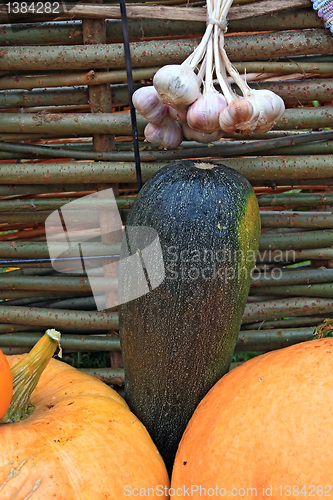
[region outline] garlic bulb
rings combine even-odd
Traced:
[[[168,117],[163,123],[158,125],[154,124],[148,123],[144,130],[144,134],[147,141],[154,144],[161,146],[165,148],[174,148],[178,147],[181,143],[183,139],[183,133],[181,128],[179,124],[174,120]]]
[[[189,65],[185,64],[179,65],[168,65],[164,66],[157,71],[153,79],[153,84],[158,93],[160,99],[163,103],[168,104],[174,108],[179,109],[184,109],[194,102],[200,94],[200,79]]]
[[[208,134],[218,131],[220,129],[219,120],[219,116],[222,110],[227,107],[226,101],[222,94],[214,91],[209,91],[200,96],[189,108],[187,114],[187,124],[195,130]]]
[[[188,108],[184,109],[176,109],[170,106],[168,106],[169,110],[169,114],[174,120],[179,121],[183,123],[187,122],[186,121],[187,112]]]
[[[223,133],[221,129],[212,133],[206,133],[197,131],[192,129],[188,124],[184,123],[182,127],[184,135],[187,140],[191,140],[195,141],[199,143],[209,144],[209,143],[217,141],[222,137]]]
[[[256,132],[264,133],[270,130],[276,121],[281,118],[284,113],[285,109],[284,102],[280,96],[269,90],[263,89],[258,90],[254,90],[251,94],[251,99],[259,111],[259,115],[255,129]]]
[[[249,134],[254,131],[264,133],[271,129],[273,125],[283,114],[285,107],[281,98],[269,90],[252,90],[246,80],[246,72],[243,78],[230,61],[224,46],[226,27],[226,20],[233,0],[206,1],[207,25],[201,40],[191,54],[180,64],[165,65],[157,71],[153,79],[154,95],[147,90],[147,100],[144,94],[134,94],[134,102],[137,109],[149,122],[145,130],[146,140],[165,147],[177,147],[181,142],[183,132],[187,139],[205,143],[218,140],[224,132]],[[221,92],[217,92],[214,86],[214,78],[219,84]],[[239,89],[235,91],[231,85],[232,80]],[[183,129],[179,126],[178,122],[182,123]]]
[[[146,87],[142,87],[138,89],[133,93],[132,97],[132,101],[136,109],[145,119],[151,123],[156,124],[161,124],[168,114],[168,106],[162,103],[159,98],[157,92],[153,86],[148,86]]]
[[[259,110],[247,99],[241,97],[234,100],[220,113],[219,122],[221,129],[228,133],[232,133],[241,131],[245,133],[249,133],[255,129],[259,115]]]

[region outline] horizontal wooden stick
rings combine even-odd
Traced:
[[[130,182],[135,183],[136,175],[134,162],[115,162],[74,161],[58,163],[30,163],[16,164],[4,163],[0,164],[0,184],[37,184],[50,185],[64,183],[72,184],[85,183],[88,192],[90,183],[107,182]],[[292,157],[278,156],[265,156],[215,159],[213,163],[226,165],[240,172],[249,180],[257,185],[265,185],[268,181],[277,183],[292,180],[300,183],[310,179],[316,180],[317,186],[320,179],[327,185],[329,179],[333,179],[333,165],[332,161],[333,155],[301,156]],[[146,162],[141,162],[143,180],[146,180],[168,163],[164,161]]]
[[[251,283],[252,290],[261,294],[261,287],[269,287],[285,285],[310,285],[318,283],[322,283],[333,282],[333,269],[321,268],[313,268],[309,266],[308,266],[293,269],[289,268],[284,269],[279,267],[273,268],[269,270],[264,269],[261,273],[259,269],[257,276],[256,272]]]
[[[7,200],[1,200],[0,207],[0,212],[21,212],[25,211],[26,213],[40,211],[51,211],[56,210],[65,204],[77,199],[76,202],[73,206],[73,210],[79,210],[92,208],[95,210],[101,208],[113,208],[113,200],[111,200],[100,198],[93,198],[93,199],[85,197],[79,198],[74,197],[58,198],[48,198],[44,197],[42,198]],[[118,208],[130,208],[132,205],[135,198],[130,196],[116,198]]]
[[[314,334],[316,323],[313,323],[313,327],[305,328],[267,329],[240,331],[236,347],[236,351],[268,351],[283,348],[296,343],[312,340],[317,337]]]
[[[305,326],[312,327],[321,323],[325,320],[324,319],[332,317],[332,314],[327,313],[323,315],[303,316],[293,317],[286,319],[272,320],[243,324],[241,331],[246,330],[271,329],[279,329],[304,327]]]
[[[236,346],[236,351],[266,351],[281,348],[295,343],[313,339],[315,338],[314,331],[316,324],[311,328],[301,328],[240,331]],[[113,336],[85,335],[79,336],[77,335],[63,334],[61,340],[61,346],[65,352],[120,352],[120,341]],[[14,348],[23,347],[27,349],[32,347],[39,339],[44,334],[36,332],[23,332],[25,334],[19,333],[10,333],[0,336],[0,348],[9,347]]]
[[[0,276],[0,296],[6,296],[6,291],[11,290],[16,290],[53,292],[55,296],[58,292],[65,292],[66,294],[85,293],[91,293],[91,282],[94,287],[94,291],[98,290],[103,291],[107,289],[116,289],[117,285],[117,280],[115,277],[114,279],[102,277],[92,278],[80,277],[66,276],[66,273],[62,276],[50,276],[36,277],[36,275],[32,281],[30,276],[14,277],[10,278],[2,275],[7,273],[2,273]]]
[[[98,72],[91,70],[81,73],[55,74],[39,76],[10,76],[0,77],[0,89],[25,89],[30,90],[36,88],[55,87],[78,86],[86,85],[91,86],[109,83],[123,83],[128,78],[125,70],[102,71]],[[134,81],[139,80],[152,78],[160,66],[149,68],[133,68],[132,75]],[[76,89],[85,104],[88,102],[88,97],[83,89]],[[327,68],[323,70],[327,71]],[[114,98],[112,102],[114,103]]]
[[[18,242],[0,242],[0,259],[49,259],[50,257],[48,243],[41,241],[34,242],[24,241]],[[120,244],[106,244],[99,242],[85,242],[84,245],[85,251],[85,255],[90,256],[108,255],[119,254],[120,248]],[[51,243],[55,256],[64,253],[64,247],[62,243]],[[76,258],[78,253],[75,254],[75,246],[70,248],[73,250],[72,256]],[[69,250],[67,255],[70,256],[71,249]],[[10,268],[15,266],[6,266]]]
[[[259,205],[262,207],[268,206],[269,207],[278,207],[291,208],[310,207],[319,206],[324,207],[333,205],[333,193],[326,192],[322,193],[287,193],[260,195],[257,198]]]
[[[186,158],[223,157],[253,155],[265,152],[276,157],[276,153],[290,155],[301,154],[328,154],[333,153],[333,141],[328,140],[333,138],[333,130],[319,132],[300,134],[296,136],[292,135],[278,138],[267,139],[263,141],[251,140],[247,141],[227,140],[215,142],[207,146],[193,142],[184,141],[176,150],[163,150],[154,148],[149,144],[143,145],[140,149],[140,157],[142,161],[154,161],[173,160]],[[63,147],[55,147],[6,142],[0,142],[0,150],[19,154],[20,159],[32,157],[47,158],[62,158],[110,161],[134,161],[134,152],[120,148],[111,152],[103,152],[87,151],[85,145],[79,149],[75,149],[70,145]],[[2,158],[7,158],[0,153]],[[308,143],[308,149],[304,146]]]
[[[108,312],[84,311],[70,311],[58,309],[54,310],[46,308],[32,308],[20,306],[14,307],[0,306],[0,321],[3,323],[11,323],[35,326],[46,326],[80,328],[80,326],[88,330],[105,329],[118,329],[118,317],[117,313]],[[247,304],[245,310],[243,317],[243,323],[250,323],[254,321],[260,321],[289,316],[303,316],[305,311],[311,314],[323,314],[332,312],[333,301],[331,299],[317,298],[309,298],[298,297],[294,298],[282,299],[251,304]]]
[[[5,71],[21,71],[80,70],[96,68],[106,68],[119,69],[125,67],[124,50],[122,44],[109,44],[66,46],[24,46],[0,47],[1,68]],[[271,58],[303,56],[311,54],[330,54],[333,50],[333,40],[327,29],[301,30],[276,32],[273,37],[268,33],[237,35],[225,37],[225,48],[231,61],[261,60]],[[199,40],[194,38],[177,40],[155,40],[131,43],[132,68],[150,67],[172,63],[175,64],[183,62],[193,51],[197,47]]]
[[[260,251],[268,250],[272,251],[279,250],[289,250],[293,249],[296,252],[301,249],[310,249],[328,247],[333,247],[333,230],[328,229],[326,230],[300,231],[292,232],[293,233],[285,232],[279,233],[265,232],[261,235],[260,242]]]
[[[321,297],[326,298],[333,299],[333,283],[319,283],[321,284],[301,285],[286,285],[273,287],[269,286],[267,287],[262,287],[260,290],[265,296],[269,297],[269,295],[277,295],[303,297],[301,296],[314,297]]]
[[[30,90],[36,88],[76,86],[85,85],[92,86],[107,83],[123,83],[127,79],[126,70],[116,70],[96,72],[92,70],[81,73],[56,74],[33,76],[6,76],[0,77],[0,90],[7,89],[25,89]],[[235,61],[234,65],[240,73],[275,73],[279,75],[284,75],[297,72],[302,75],[312,74],[319,75],[328,75],[333,74],[333,63],[325,62],[321,63],[291,62],[283,62],[249,61],[245,63]],[[151,79],[158,70],[160,66],[148,68],[133,68],[132,72],[133,80]],[[312,90],[307,88],[307,85],[314,86],[311,79],[304,88],[304,83],[298,82],[294,82],[288,85],[289,88],[296,85],[303,88],[303,92],[306,96],[312,94]],[[78,93],[83,91],[77,88]],[[324,84],[320,80],[319,85]]]
[[[68,85],[71,77],[78,83],[78,75],[55,75],[51,77],[25,77],[19,78],[9,77],[0,80],[0,89],[3,84],[18,86],[27,84],[29,89],[33,88],[36,83],[39,87],[43,83],[56,88],[30,91],[24,90],[12,90],[0,92],[0,108],[7,109],[21,107],[30,113],[33,106],[41,108],[52,107],[57,112],[57,107],[64,106],[78,107],[82,105],[88,105],[89,99],[87,86],[104,83],[112,82],[114,73],[119,74],[124,72],[120,71],[100,72],[91,71],[82,75],[82,83],[86,86],[78,88],[60,88],[61,84]],[[314,79],[305,82],[301,81],[281,81],[255,82],[248,80],[249,88],[258,89],[262,88],[270,90],[276,93],[287,103],[293,104],[308,103],[317,100],[323,103],[331,103],[333,92],[333,81],[329,78]],[[112,102],[114,107],[129,106],[129,99],[127,85],[111,85]],[[133,69],[133,78],[153,77],[153,72],[147,73],[147,69],[139,70]],[[142,86],[138,83],[134,85],[134,90]],[[232,85],[233,89],[239,93],[239,89]],[[122,81],[126,80],[125,74]],[[97,83],[93,81],[97,78]]]
[[[206,8],[200,7],[184,7],[160,5],[141,5],[134,5],[128,4],[126,9],[128,19],[161,19],[195,21],[206,21]],[[274,0],[264,0],[257,3],[253,3],[247,8],[243,6],[231,6],[228,17],[230,19],[242,19],[262,15],[271,12],[276,12],[288,9],[294,9],[298,7],[308,7],[310,4],[309,0],[280,0],[278,3]],[[117,5],[83,5],[79,4],[68,9],[65,2],[61,2],[61,14],[56,14],[52,16],[54,20],[72,19],[74,18],[117,19],[121,19],[120,7]],[[5,22],[9,20],[6,7],[3,4],[0,8],[0,21]],[[16,17],[20,20],[20,15]]]
[[[263,228],[283,228],[287,227],[296,228],[309,228],[316,229],[323,228],[321,229],[333,228],[333,216],[332,212],[313,212],[298,211],[300,212],[292,211],[261,211],[261,222]]]
[[[243,317],[243,323],[250,323],[254,321],[260,321],[285,318],[289,317],[309,315],[322,315],[328,313],[332,313],[333,303],[333,299],[317,298],[292,297],[264,302],[260,302],[252,304],[247,304],[245,310]]]
[[[80,22],[70,20],[65,23],[54,22],[42,23],[24,23],[24,18],[22,24],[0,25],[0,45],[68,45],[83,44],[82,26]],[[322,21],[312,7],[307,8],[286,10],[244,19],[229,19],[228,26],[228,34],[236,32],[266,31],[271,30],[276,31],[278,25],[278,30],[297,29],[322,28]],[[136,19],[128,20],[128,28],[130,40],[134,41],[147,39],[177,37],[185,38],[196,35],[202,35],[206,27],[206,20],[187,22],[185,18],[179,21],[173,21],[162,19],[155,20],[149,19]],[[106,19],[106,43],[123,42],[122,24],[121,19]]]
[[[317,260],[321,261],[333,260],[333,248],[329,247],[315,248],[310,248],[300,249],[295,246],[294,248],[286,250],[279,249],[275,250],[266,249],[259,253],[258,260],[257,262],[261,264],[268,264],[278,266],[300,262],[312,260]]]
[[[81,192],[83,193],[87,191],[89,192],[97,190],[97,186],[93,184],[88,186],[84,183],[80,184],[76,183],[71,185],[60,184],[46,185],[31,184],[27,185],[11,184],[0,185],[0,196],[21,196],[37,194],[54,193],[70,193]],[[1,171],[1,164],[0,169]]]
[[[45,222],[46,218],[52,213],[51,207],[56,210],[70,201],[53,199],[53,204],[43,200],[31,201],[30,205],[27,203],[21,205],[11,201],[5,201],[0,204],[0,229],[4,231],[4,224],[21,224],[25,223],[27,227]],[[261,222],[262,228],[293,228],[316,229],[333,229],[333,216],[331,212],[300,212],[278,211],[261,211]],[[86,211],[91,207],[93,211],[87,215],[89,222],[98,225],[98,210],[102,207],[112,209],[112,205],[102,204],[89,205],[84,203],[84,197],[81,203],[75,208],[80,211],[79,206]],[[45,228],[40,228],[20,234],[20,238],[24,237],[29,238],[32,236],[45,234]],[[16,239],[16,234],[8,234],[0,235],[0,241]],[[125,217],[124,211],[120,207],[120,215]],[[25,211],[18,210],[21,206],[25,207]],[[128,203],[126,208],[130,208],[133,203]]]
[[[9,298],[6,294],[10,291],[25,291],[28,297],[30,292],[33,301],[39,291],[47,292],[47,296],[59,296],[59,292],[73,295],[78,294],[91,294],[91,283],[93,283],[94,291],[99,290],[104,290],[108,287],[116,287],[117,283],[117,278],[111,279],[101,276],[88,280],[87,276],[74,276],[60,273],[54,276],[34,276],[32,280],[30,276],[9,276],[4,276],[0,275],[0,298]],[[302,270],[298,270],[275,268],[264,272],[254,276],[251,283],[251,293],[257,293],[261,294],[274,288],[274,294],[282,285],[285,289],[295,286],[308,287],[310,292],[303,295],[311,295],[310,290],[310,286],[321,284],[324,288],[329,286],[333,288],[333,269],[328,269],[324,268],[320,269],[312,268]],[[14,293],[11,298],[15,297]]]
[[[100,328],[111,330],[118,326],[118,314],[108,311],[103,312],[95,311],[90,312],[84,311],[79,311],[55,310],[43,308],[32,308],[20,306],[10,307],[0,305],[0,321],[3,323],[11,323],[36,326],[44,326],[48,327],[51,325],[56,328],[65,327],[72,327],[76,328],[81,326],[92,330]]]
[[[24,299],[25,303],[33,302],[44,299],[45,301],[46,295],[44,292],[34,289],[30,289],[26,287],[25,291],[18,288],[19,289],[0,290],[0,299],[3,300],[11,299],[15,300],[17,299],[21,300]],[[47,295],[50,299],[59,296],[60,292],[49,290]],[[62,291],[61,294],[67,296],[67,291]],[[9,306],[11,301],[5,303]],[[70,292],[71,294],[74,292]]]
[[[141,18],[148,19],[166,19],[173,20],[206,21],[206,8],[194,7],[185,7],[157,5],[153,7],[142,5],[132,5],[128,4],[126,9],[128,18],[131,19]],[[310,3],[309,0],[280,0],[278,3],[274,0],[264,0],[260,2],[253,3],[249,6],[232,6],[229,11],[228,17],[230,20],[247,18],[262,15],[271,12],[276,12],[288,9],[294,9],[298,7],[308,7]],[[106,18],[121,18],[119,6],[78,5],[66,11],[66,6],[64,10],[65,17],[63,14],[59,18],[72,18],[72,16]]]
[[[130,115],[127,111],[122,113],[77,113],[73,114],[67,113],[29,113],[25,114],[11,113],[1,113],[0,133],[34,133],[39,132],[47,135],[54,134],[61,137],[77,135],[90,136],[95,133],[112,133],[118,135],[132,136],[132,128]],[[274,126],[274,130],[317,129],[331,126],[333,122],[333,106],[322,106],[324,107],[311,108],[307,107],[301,108],[287,109],[282,117]],[[138,131],[141,136],[147,123],[140,115],[137,115]]]
[[[330,228],[333,216],[331,212],[321,212],[308,211],[294,212],[277,210],[273,211],[261,210],[261,219],[262,227],[310,227],[317,228],[321,225],[325,228]],[[27,213],[42,211],[51,211],[56,210],[76,198],[61,198],[57,197],[51,198],[42,198],[8,200],[1,200],[0,207],[0,213],[4,212],[8,212],[12,213],[25,211]],[[95,210],[98,208],[111,208],[113,205],[111,201],[100,199],[93,199],[82,197],[77,199],[73,209],[79,210],[92,208]],[[302,197],[303,193],[293,193],[292,197],[296,199],[296,205],[300,204],[298,198],[302,200],[306,199],[309,205],[322,203],[333,204],[333,194],[329,192],[326,196],[314,193],[309,195],[308,199]],[[118,209],[131,208],[135,199],[134,195],[116,198]],[[259,194],[258,199],[260,205],[264,206],[269,204],[269,195],[264,195],[265,199]],[[306,205],[306,200],[302,202]]]

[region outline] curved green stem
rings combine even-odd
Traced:
[[[13,396],[9,408],[0,421],[0,423],[10,423],[25,419],[33,412],[34,407],[30,402],[30,397],[38,382],[42,373],[48,364],[59,344],[60,338],[60,333],[53,329],[49,329],[26,356],[15,365],[11,369],[13,377]]]
[[[323,323],[318,326],[315,331],[315,335],[316,334],[318,338],[322,338],[330,336],[333,336],[333,319],[331,318],[326,318]]]

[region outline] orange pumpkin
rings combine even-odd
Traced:
[[[104,383],[60,361],[52,359],[40,378],[39,382],[31,397],[31,402],[34,406],[34,411],[22,421],[0,424],[0,500],[8,499],[23,500],[28,498],[32,500],[103,500],[107,499],[118,500],[149,488],[155,489],[161,485],[169,487],[169,481],[163,461],[145,428],[131,412],[122,397]],[[23,359],[25,355],[7,357],[11,366]],[[30,368],[25,366],[26,374]],[[33,365],[29,363],[31,372]]]
[[[2,351],[0,349],[0,419],[5,414],[9,406],[12,397],[13,387],[13,382],[10,367],[6,358]]]
[[[183,498],[186,487],[192,499],[202,499],[206,489],[206,497],[213,498],[229,497],[238,498],[274,499],[289,498],[325,497],[333,495],[333,338],[327,338],[302,343],[265,354],[251,360],[236,368],[220,379],[200,403],[190,421],[180,443],[174,465],[171,482],[171,499]]]

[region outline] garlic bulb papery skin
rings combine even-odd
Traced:
[[[169,112],[169,114],[173,119],[182,123],[184,123],[186,122],[187,112],[188,108],[184,109],[176,109],[170,106],[168,106]]]
[[[177,148],[181,143],[183,139],[183,134],[182,129],[178,123],[174,120],[168,117],[163,123],[158,125],[154,124],[148,123],[144,130],[144,135],[147,141],[153,144],[155,144],[163,147],[169,149]]]
[[[155,124],[161,124],[165,119],[168,115],[169,111],[168,106],[162,103],[160,100],[157,92],[153,86],[148,86],[146,87],[142,87],[138,89],[133,93],[132,98],[132,102],[138,113],[142,115],[148,122]]]
[[[187,114],[187,124],[192,128],[197,131],[210,134],[219,130],[220,129],[219,118],[221,112],[227,107],[227,103],[223,95],[217,92],[213,91],[211,92],[207,92],[201,95],[189,108]]]
[[[205,133],[197,131],[192,129],[188,124],[184,123],[182,127],[183,129],[184,137],[188,140],[192,140],[196,142],[201,143],[208,144],[219,140],[223,135],[223,132],[220,128],[219,130],[212,133]]]
[[[280,96],[269,90],[263,89],[258,90],[254,90],[251,94],[251,98],[255,104],[257,108],[260,111],[256,126],[255,131],[259,133],[264,133],[268,131],[273,127],[274,123],[282,117],[284,113],[285,109],[284,102]]]
[[[185,109],[197,99],[200,93],[201,80],[200,79],[189,65],[185,64],[179,65],[167,65],[159,69],[154,76],[153,80],[153,84],[162,102],[171,106],[177,109]]]
[[[247,99],[240,97],[231,102],[220,114],[219,123],[222,130],[228,133],[243,132],[246,134],[251,132],[255,129],[259,115],[259,110]]]

